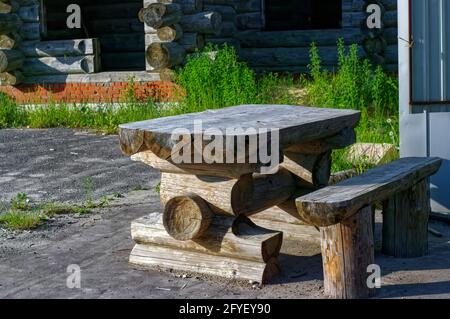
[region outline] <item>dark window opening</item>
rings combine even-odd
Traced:
[[[61,40],[94,38],[98,38],[100,42],[101,52],[101,71],[141,71],[145,70],[145,43],[144,24],[139,21],[138,14],[143,5],[141,0],[123,0],[119,2],[115,1],[93,0],[44,0],[45,15],[44,40]],[[77,4],[81,7],[82,25],[81,29],[69,29],[67,26],[67,19],[71,13],[66,13],[67,7],[71,4]]]
[[[341,28],[342,12],[342,0],[265,0],[265,10],[266,30],[270,31],[293,30],[331,29]]]

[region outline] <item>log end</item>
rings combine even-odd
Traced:
[[[192,194],[190,195],[175,197],[168,201],[165,207],[163,218],[163,224],[168,234],[177,240],[184,241],[193,240],[202,236],[206,231],[210,225],[214,215],[209,206],[201,197]]]

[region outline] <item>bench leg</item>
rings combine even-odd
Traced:
[[[373,290],[368,287],[367,282],[368,274],[367,269],[369,265],[374,264],[374,249],[372,219],[372,207],[368,206],[361,210],[356,214],[342,223],[321,229],[321,238],[322,254],[324,273],[324,282],[325,294],[333,298],[367,298],[373,295]]]
[[[383,204],[383,227],[382,250],[384,254],[400,258],[412,258],[426,255],[428,251],[428,222],[431,209],[428,183],[425,179],[409,190],[400,193],[392,197]]]

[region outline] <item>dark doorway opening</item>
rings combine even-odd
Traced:
[[[141,71],[145,70],[145,43],[144,24],[139,21],[138,14],[143,5],[141,0],[126,0],[116,1],[94,0],[43,0],[46,16],[44,20],[46,24],[46,32],[43,40],[66,40],[75,39],[98,38],[100,43],[101,52],[100,56],[101,60],[101,71]],[[71,4],[77,4],[81,7],[82,25],[81,29],[68,29],[66,20],[71,13],[67,13],[67,7]]]
[[[342,0],[265,0],[265,10],[266,30],[271,31],[294,30],[329,29],[334,29],[341,28],[342,14]]]

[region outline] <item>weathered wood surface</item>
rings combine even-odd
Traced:
[[[139,161],[163,172],[168,173],[181,174],[207,176],[225,177],[237,179],[244,175],[254,173],[260,173],[261,166],[256,164],[215,164],[213,171],[209,165],[201,164],[175,164],[172,162],[164,160],[160,158],[150,151],[145,151],[132,155],[131,159],[135,161]]]
[[[139,20],[144,23],[153,28],[157,29],[165,26],[169,26],[175,24],[179,22],[182,16],[181,6],[177,4],[172,4],[154,3],[142,9],[139,13]]]
[[[284,149],[311,141],[317,140],[337,134],[347,128],[354,128],[360,120],[360,113],[357,111],[281,105],[242,105],[218,110],[210,110],[205,112],[158,119],[121,125],[119,131],[119,136],[122,149],[125,154],[130,155],[149,150],[162,159],[170,159],[174,147],[178,144],[178,140],[173,140],[172,135],[175,129],[186,129],[190,134],[191,140],[194,140],[195,135],[203,137],[208,130],[221,128],[224,140],[235,139],[243,134],[225,129],[240,128],[245,131],[249,130],[248,137],[261,137],[263,130],[279,130],[280,152]],[[194,132],[194,120],[202,120],[202,132]],[[226,145],[217,151],[226,154]],[[252,129],[256,130],[256,134],[251,132]]]
[[[331,151],[316,155],[314,154],[306,154],[289,151],[285,151],[283,163],[281,163],[281,167],[285,168],[297,177],[297,182],[299,186],[314,189],[327,186],[329,182],[331,174]]]
[[[429,187],[427,181],[423,180],[408,190],[403,191],[390,197],[388,200],[383,203],[383,231],[382,250],[384,254],[400,258],[411,258],[425,256],[428,252],[428,222],[431,210],[430,203]]]
[[[183,14],[191,14],[199,12],[202,8],[203,4],[203,0],[144,0],[143,3],[143,7],[145,8],[152,4],[157,3],[171,4],[175,4],[180,5],[182,10]]]
[[[242,47],[251,48],[266,48],[289,47],[302,47],[309,48],[312,42],[316,42],[320,46],[334,46],[339,38],[343,39],[345,43],[362,43],[362,36],[360,28],[351,28],[344,30],[328,30],[325,32],[322,30],[305,30],[283,31],[258,31],[252,30],[246,31],[242,31],[236,34],[237,37],[241,43]]]
[[[99,63],[96,56],[91,55],[89,56],[48,57],[34,58],[26,58],[23,64],[23,71],[25,75],[33,76],[55,74],[85,74],[98,72],[99,67]]]
[[[176,25],[166,26],[158,29],[156,34],[159,40],[162,41],[175,41],[181,39],[183,36],[183,31],[180,25],[178,24],[174,24]]]
[[[173,238],[168,235],[163,225],[162,215],[159,213],[153,213],[136,220],[131,225],[131,232],[132,238],[136,243],[145,245],[149,244],[187,251],[191,251],[218,256],[262,262],[267,262],[272,259],[278,257],[282,243],[282,233],[275,231],[259,227],[245,217],[235,218],[220,216],[215,216],[210,226],[202,236],[194,240],[180,241]]]
[[[45,41],[26,42],[21,46],[21,50],[25,56],[30,57],[56,57],[92,55],[100,55],[100,45],[98,39],[78,39],[74,40]]]
[[[208,204],[200,196],[193,194],[186,195],[172,198],[165,205],[163,216],[163,223],[167,233],[175,239],[181,241],[194,240],[202,236],[206,232],[210,225],[214,216],[214,214]]]
[[[233,258],[182,250],[178,250],[161,246],[136,244],[130,256],[129,263],[139,269],[145,269],[154,270],[155,268],[168,269],[179,271],[213,275],[231,279],[254,281],[261,283],[267,283],[269,280],[280,272],[278,260],[274,258],[265,263],[257,262],[249,260]]]
[[[1,49],[0,50],[0,73],[11,71],[18,69],[22,66],[24,60],[24,56],[23,55],[19,50]]]
[[[0,73],[0,86],[3,85],[10,85],[14,86],[19,84],[23,82],[24,81],[24,77],[22,73],[19,71],[12,71],[10,72],[6,72]]]
[[[290,152],[303,154],[308,155],[318,155],[323,154],[336,149],[341,149],[349,146],[356,143],[356,134],[354,128],[346,128],[337,134],[326,138],[305,143],[293,146],[286,150],[286,152]]]
[[[164,173],[162,175],[160,190],[161,201],[165,205],[174,197],[189,195],[189,192],[193,192],[204,199],[215,213],[220,214],[233,216],[246,215],[252,215],[263,211],[269,208],[283,203],[293,195],[295,191],[295,182],[291,173],[281,168],[276,174],[268,175],[245,175],[238,179],[234,179],[206,176],[183,175]]]
[[[22,42],[22,38],[19,34],[18,32],[10,32],[6,34],[0,34],[0,49],[17,49],[20,45]]]
[[[149,65],[156,70],[173,67],[182,63],[186,55],[186,51],[183,46],[175,42],[165,42],[163,43],[151,43],[147,50],[146,55],[146,59]]]
[[[203,12],[192,15],[186,15],[181,18],[180,23],[184,31],[197,33],[219,35],[222,27],[222,19],[220,14],[216,12],[210,11],[206,11],[208,12]]]
[[[404,191],[426,178],[436,173],[441,166],[442,160],[438,158],[404,158],[397,161],[384,165],[380,166],[365,173],[344,181],[299,198],[296,201],[299,212],[303,219],[308,221],[313,225],[325,227],[340,223],[356,213],[363,207],[388,198],[393,194]]]
[[[370,297],[374,291],[368,287],[367,282],[368,274],[367,269],[369,265],[374,264],[374,249],[372,219],[372,207],[366,206],[353,216],[339,224],[332,226],[321,228],[321,237],[322,255],[324,274],[324,284],[325,294],[333,298],[350,299]]]

